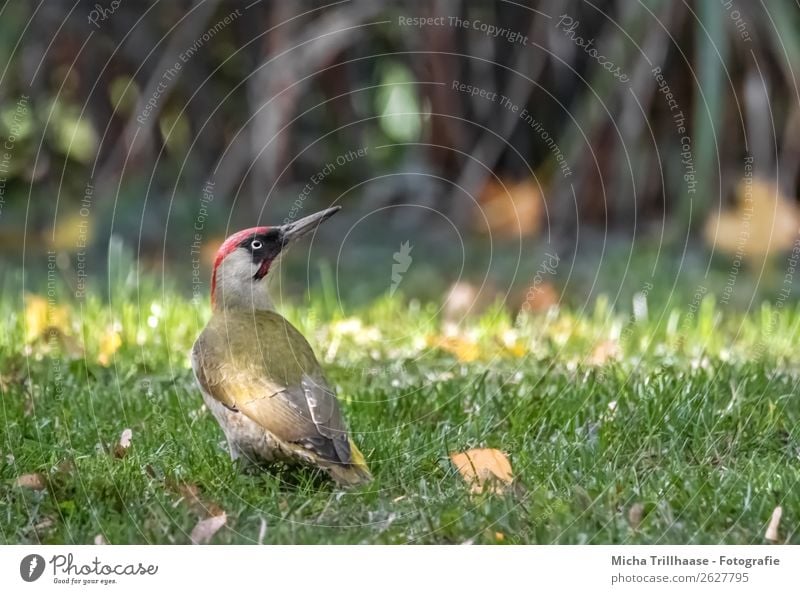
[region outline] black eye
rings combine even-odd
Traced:
[[[262,241],[258,239],[254,239],[251,243],[250,246],[252,250],[258,250],[262,248],[263,246]]]

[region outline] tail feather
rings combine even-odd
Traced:
[[[373,479],[363,455],[351,439],[350,444],[352,463],[344,465],[340,464],[330,466],[325,469],[332,478],[341,486],[355,486],[365,484],[369,482]]]

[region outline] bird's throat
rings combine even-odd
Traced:
[[[265,259],[261,263],[253,278],[259,281],[265,277],[269,271],[272,261],[273,260]]]

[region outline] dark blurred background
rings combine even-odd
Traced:
[[[114,273],[159,274],[184,292],[207,290],[208,263],[222,239],[237,228],[285,221],[337,203],[346,207],[314,240],[311,254],[302,248],[285,263],[287,288],[329,281],[342,299],[363,302],[397,289],[392,266],[407,267],[400,290],[403,295],[436,298],[460,286],[469,301],[501,299],[518,309],[536,287],[534,308],[564,299],[579,304],[604,292],[620,298],[654,282],[666,292],[680,284],[690,296],[699,285],[722,294],[736,270],[730,302],[744,304],[779,291],[798,232],[797,196],[800,159],[800,11],[792,1],[757,3],[746,0],[502,2],[464,0],[297,2],[220,0],[157,2],[122,0],[35,2],[10,0],[0,12],[0,138],[0,243],[5,270],[27,270],[29,287],[43,281],[48,249],[54,253],[60,275],[73,287],[102,287],[111,262]]]

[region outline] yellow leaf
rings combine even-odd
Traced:
[[[480,493],[487,491],[500,495],[513,482],[512,468],[505,454],[497,449],[487,448],[476,448],[463,452],[450,454],[450,460],[467,483],[471,485],[471,492]]]
[[[26,341],[30,343],[45,336],[48,330],[55,330],[57,334],[67,334],[69,319],[69,310],[64,306],[57,306],[49,302],[44,298],[37,295],[26,295],[25,321]]]
[[[444,337],[431,337],[428,342],[430,346],[444,350],[456,356],[457,359],[462,362],[471,362],[477,360],[480,355],[480,350],[476,342],[459,336],[448,336]]]
[[[110,363],[110,358],[119,348],[123,344],[119,333],[112,328],[107,330],[101,337],[100,342],[98,358],[98,362],[104,366],[108,366]]]
[[[527,348],[523,344],[519,342],[515,342],[511,344],[505,344],[504,346],[511,355],[515,357],[521,357],[525,356],[528,352]]]

